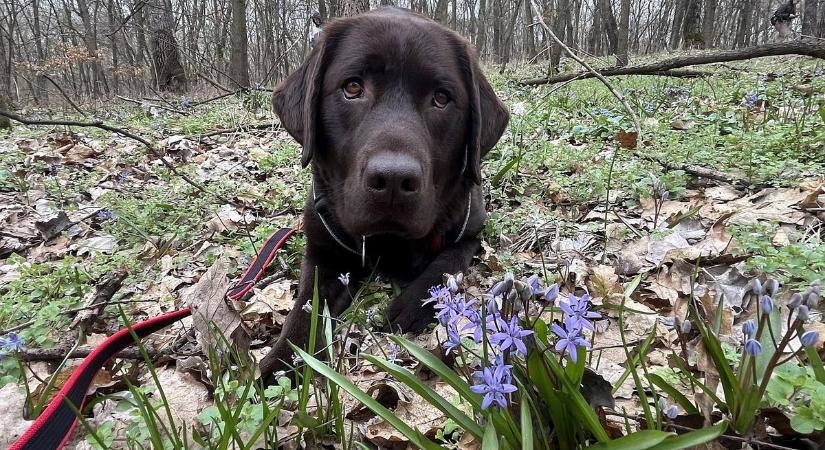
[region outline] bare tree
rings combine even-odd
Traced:
[[[147,3],[149,20],[150,42],[155,82],[156,87],[161,90],[179,92],[186,90],[186,76],[180,61],[180,54],[175,34],[175,23],[170,0],[152,0]]]
[[[351,16],[359,14],[364,12],[369,11],[369,0],[343,0],[342,16]]]
[[[802,34],[806,37],[816,37],[817,35],[818,18],[819,8],[819,0],[805,0],[802,18]]]
[[[629,43],[630,9],[631,0],[622,0],[620,10],[620,18],[618,32],[618,44],[616,52],[617,62],[618,66],[626,66],[629,60],[628,49]]]
[[[739,19],[737,23],[734,45],[735,48],[741,48],[747,46],[749,41],[751,22],[754,10],[754,2],[750,0],[741,0],[738,2],[739,6]]]
[[[685,14],[682,26],[682,42],[685,47],[691,47],[700,45],[702,40],[702,35],[700,26],[701,0],[685,0]]]
[[[232,81],[239,87],[249,87],[250,83],[249,70],[248,45],[246,4],[246,0],[231,0],[232,14],[232,18],[231,33],[230,37],[232,50],[230,60],[230,70]]]
[[[8,29],[0,23],[2,35],[0,35],[0,109],[5,110],[9,110],[10,102],[10,88],[11,72],[10,68],[11,60],[11,52],[12,46],[11,35]],[[0,129],[7,129],[11,128],[11,123],[8,117],[0,117]]]
[[[714,43],[717,9],[719,0],[705,0],[704,9],[704,14],[702,20],[702,48],[708,48],[712,47]]]

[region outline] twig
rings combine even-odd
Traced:
[[[214,136],[228,133],[239,132],[243,132],[249,130],[265,130],[271,128],[273,128],[273,124],[256,124],[254,125],[240,125],[236,127],[232,128],[227,128],[215,130],[210,132],[197,135],[198,138],[201,139]]]
[[[627,102],[623,94],[616,89],[602,74],[595,70],[586,62],[576,55],[552,30],[545,22],[534,0],[530,0],[533,11],[542,27],[551,37],[567,54],[584,68],[589,75],[576,74],[573,78],[585,78],[594,77],[600,80],[610,92],[622,105],[633,122],[637,135],[637,147],[642,140],[642,133],[641,126],[637,117],[633,110]]]
[[[128,275],[126,270],[120,269],[108,275],[97,283],[97,287],[94,293],[89,297],[83,306],[99,305],[93,308],[88,308],[84,310],[77,315],[69,326],[72,329],[80,327],[81,330],[86,330],[98,316],[119,289]]]
[[[42,76],[54,85],[68,103],[77,111],[84,116],[88,115],[78,106],[77,106],[61,87],[61,86],[54,81],[51,77],[43,73]]]
[[[100,121],[90,122],[83,122],[64,120],[35,120],[22,117],[7,111],[0,110],[0,116],[4,116],[26,125],[48,125],[67,126],[88,127],[102,129],[137,141],[144,145],[151,154],[163,164],[166,168],[202,193],[212,196],[224,203],[228,203],[237,206],[241,206],[236,202],[226,198],[221,195],[211,191],[201,184],[191,178],[187,175],[177,170],[174,165],[167,160],[152,143],[147,140],[124,129],[108,125]]]
[[[669,170],[681,170],[696,176],[722,182],[741,187],[746,187],[750,184],[744,180],[724,173],[719,171],[690,164],[684,164],[665,161],[650,155],[637,151],[633,151],[634,156],[656,163]]]
[[[170,111],[181,115],[188,116],[189,114],[188,112],[173,108],[156,104],[149,103],[142,101],[133,99],[119,95],[116,95],[116,97],[122,100],[133,103],[143,106],[144,105]]]
[[[85,358],[97,347],[86,345],[78,348],[66,354],[67,348],[31,349],[20,350],[15,354],[24,361],[30,362],[37,361],[61,361],[66,358]],[[112,357],[116,358],[138,360],[143,360],[140,350],[135,348],[128,348],[117,353]],[[153,359],[165,354],[172,354],[172,349],[159,351],[145,344],[148,355]]]

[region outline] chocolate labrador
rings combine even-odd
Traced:
[[[329,21],[305,62],[274,91],[273,105],[286,131],[302,145],[302,166],[312,165],[313,182],[304,209],[304,230],[307,240],[298,297],[276,344],[259,365],[264,379],[292,363],[289,341],[301,347],[308,343],[310,315],[305,306],[313,294],[316,272],[319,295],[334,316],[345,311],[360,283],[375,270],[403,286],[400,295],[389,306],[387,319],[393,331],[419,332],[433,321],[433,307],[422,305],[430,287],[441,283],[442,275],[465,270],[480,247],[479,237],[486,217],[480,185],[482,157],[494,146],[508,124],[509,114],[482,73],[471,45],[459,35],[425,17],[403,9],[385,8],[357,16]],[[349,273],[348,284],[338,278]]]

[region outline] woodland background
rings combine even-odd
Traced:
[[[0,9],[0,109],[8,109],[6,105],[44,104],[54,99],[87,102],[120,94],[149,95],[156,91],[183,92],[205,86],[227,92],[242,87],[270,87],[299,65],[309,49],[312,30],[311,14],[317,10],[323,20],[369,10],[369,0],[320,0],[311,2],[284,0],[4,0]],[[537,5],[544,13],[544,20],[566,44],[583,56],[603,57],[614,56],[617,66],[628,63],[628,54],[641,55],[683,49],[735,49],[761,44],[777,39],[769,18],[780,2],[767,0],[541,0]],[[422,0],[400,1],[380,0],[380,4],[405,7],[429,16],[469,38],[476,45],[483,59],[503,69],[515,61],[547,62],[548,72],[558,71],[563,52],[534,20],[530,0]],[[792,23],[796,37],[825,37],[825,0],[805,0],[796,7],[799,18]]]

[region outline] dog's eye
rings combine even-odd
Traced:
[[[354,99],[360,97],[363,93],[364,90],[360,80],[354,79],[350,79],[345,82],[343,88],[344,94],[347,99]]]
[[[433,93],[433,102],[436,107],[440,108],[444,108],[451,100],[449,96],[446,92],[440,90]]]

